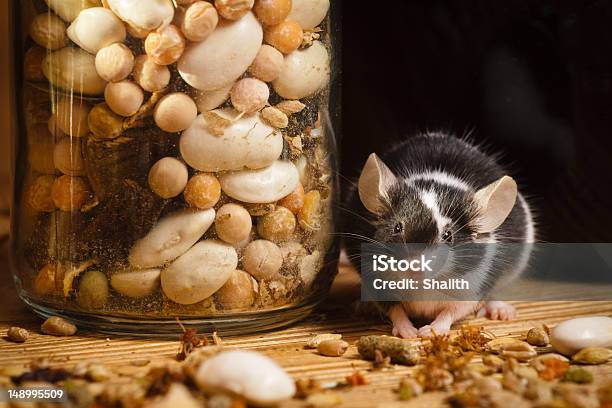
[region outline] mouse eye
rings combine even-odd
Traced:
[[[452,232],[449,230],[448,230],[444,232],[441,237],[443,241],[450,242],[452,242],[453,236]]]
[[[402,222],[397,222],[399,223],[396,223],[393,230],[394,234],[401,234],[403,231],[404,230],[404,226]]]

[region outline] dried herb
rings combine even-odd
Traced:
[[[544,368],[541,370],[539,370],[539,377],[547,381],[549,381],[560,378],[563,376],[569,367],[569,362],[554,358],[550,358],[541,362]]]
[[[399,385],[398,392],[400,400],[409,400],[421,394],[422,394],[423,390],[422,386],[414,379],[410,378],[402,378]]]
[[[312,394],[319,393],[323,391],[323,389],[319,381],[315,379],[299,379],[295,381],[296,389],[296,398],[305,398]]]
[[[378,349],[374,351],[375,353],[375,358],[373,364],[373,369],[379,370],[391,367],[391,358],[388,356],[386,356]]]
[[[65,380],[70,378],[70,373],[64,369],[42,368],[37,369],[33,369],[33,370],[11,378],[11,379],[16,385],[20,385],[22,382],[37,381],[45,382],[54,383]]]
[[[487,332],[485,332],[483,327],[465,325],[460,328],[459,335],[454,340],[454,344],[465,351],[475,351],[480,352],[484,350],[485,344],[492,340],[494,336]]]
[[[197,348],[209,345],[208,338],[204,335],[201,336],[197,334],[197,330],[190,328],[186,329],[182,324],[177,318],[177,322],[183,331],[179,339],[181,343],[179,351],[177,355],[177,360],[182,361],[191,353]]]
[[[155,367],[150,370],[147,375],[147,379],[149,383],[145,396],[149,397],[166,394],[171,384],[175,382],[183,382],[187,379],[182,369],[176,366],[169,365],[167,366]]]
[[[216,331],[212,333],[213,344],[217,346],[222,346],[223,342],[221,338],[217,333]]]
[[[360,386],[369,384],[369,382],[362,372],[358,371],[355,371],[354,373],[345,377],[345,378],[347,382],[350,386]]]
[[[469,368],[467,367],[475,354],[471,352],[464,352],[457,342],[451,342],[449,335],[438,335],[434,333],[429,342],[424,348],[425,356],[423,365],[417,373],[416,379],[422,385],[425,390],[435,390],[444,389],[453,384],[455,377],[463,379],[471,377]]]

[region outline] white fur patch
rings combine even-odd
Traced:
[[[419,196],[424,205],[431,211],[433,218],[436,222],[438,229],[439,233],[442,233],[443,230],[452,220],[441,213],[440,208],[438,202],[437,194],[431,190],[423,191],[419,190]]]
[[[466,182],[455,176],[441,171],[426,171],[428,172],[414,174],[406,178],[406,183],[411,184],[418,180],[430,180],[442,185],[445,185],[466,191],[470,189],[470,186]]]

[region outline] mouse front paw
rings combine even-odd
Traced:
[[[417,337],[417,329],[411,324],[399,323],[401,324],[394,324],[392,331],[392,335],[397,337],[406,338],[412,338]]]
[[[388,315],[393,325],[392,335],[404,338],[408,338],[417,337],[417,330],[411,322],[401,304],[399,304],[391,307],[388,313]]]
[[[439,325],[432,323],[431,325],[427,325],[422,327],[418,329],[418,337],[425,338],[433,337],[435,333],[435,335],[444,335],[449,333],[450,329],[450,325]]]
[[[517,313],[515,307],[505,302],[501,301],[487,301],[482,308],[478,311],[477,316],[480,317],[486,316],[492,320],[511,320],[516,318]]]

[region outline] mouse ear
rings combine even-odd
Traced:
[[[364,206],[372,213],[381,213],[383,206],[381,199],[386,196],[388,188],[396,181],[396,177],[382,160],[373,152],[369,157],[362,170],[358,183],[358,190],[360,198]]]
[[[517,195],[517,185],[513,178],[504,175],[503,177],[479,190],[474,194],[474,199],[479,208],[479,214],[476,220],[477,228],[477,233],[487,233],[491,232],[497,228],[503,223],[510,213],[516,201]]]

